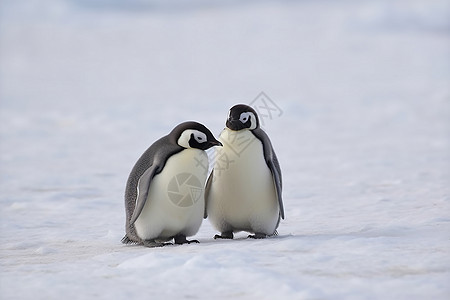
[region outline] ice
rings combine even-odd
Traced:
[[[166,1],[4,0],[0,2],[0,248],[0,299],[128,299],[141,298],[174,299],[448,299],[450,295],[450,88],[450,13],[448,0],[355,1]],[[126,180],[134,163],[149,145],[184,120],[200,120],[217,136],[223,128],[229,107],[237,103],[253,103],[262,107],[260,113],[268,115],[258,97],[262,91],[281,112],[264,118],[264,127],[273,143],[282,168],[286,219],[281,222],[278,236],[262,240],[247,240],[247,233],[237,233],[234,240],[213,240],[215,231],[206,219],[195,237],[201,244],[149,248],[122,245],[125,217],[123,198]]]

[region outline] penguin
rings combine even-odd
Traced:
[[[205,188],[205,196],[206,206],[204,218],[208,218],[212,224],[222,234],[213,236],[214,238],[233,239],[233,233],[244,231],[254,234],[247,237],[249,238],[261,239],[278,234],[276,230],[280,222],[280,218],[284,219],[284,210],[282,198],[282,179],[281,168],[269,137],[260,127],[258,115],[252,107],[242,104],[237,104],[230,109],[226,123],[226,127],[219,136],[219,141],[223,144],[222,148],[216,149],[216,159]]]
[[[126,229],[126,234],[122,240],[123,244],[139,244],[149,247],[158,247],[170,244],[165,242],[174,240],[175,244],[198,243],[198,240],[187,240],[186,237],[196,235],[202,222],[205,207],[204,196],[204,186],[208,172],[208,157],[205,151],[214,146],[222,145],[204,125],[193,121],[188,121],[178,125],[167,135],[154,142],[142,155],[134,166],[128,178],[125,191]]]

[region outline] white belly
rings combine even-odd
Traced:
[[[154,177],[150,186],[147,200],[140,215],[135,222],[135,226],[137,234],[142,240],[167,240],[178,234],[182,234],[186,236],[191,236],[197,233],[203,219],[204,207],[205,203],[204,198],[204,185],[206,180],[208,165],[208,159],[205,152],[197,149],[186,149],[169,158],[162,172]]]
[[[269,234],[273,234],[278,223],[279,211],[275,187],[272,175],[264,159],[262,143],[248,130],[234,131],[225,128],[219,139],[223,144],[223,148],[217,148],[215,159],[213,180],[208,197],[208,216],[212,224],[221,232],[230,231],[245,231]]]

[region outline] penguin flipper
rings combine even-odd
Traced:
[[[131,217],[130,222],[131,226],[136,221],[142,211],[147,199],[150,185],[152,180],[155,175],[158,168],[159,167],[155,164],[154,164],[148,168],[139,179],[137,188],[138,194],[137,196],[135,208]]]
[[[213,179],[213,174],[214,170],[212,170],[209,176],[205,187],[204,195],[205,203],[204,214],[204,218],[205,220],[208,216],[207,213],[207,209],[208,199],[209,193]]]
[[[272,174],[273,180],[275,185],[281,218],[283,219],[285,218],[283,201],[282,200],[282,179],[281,168],[274,150],[270,140],[267,134],[260,128],[257,128],[251,131],[255,136],[255,137],[259,139],[263,145],[264,158]]]
[[[284,207],[282,199],[282,185],[281,170],[276,156],[274,156],[274,159],[269,161],[269,167],[271,170],[277,193],[278,202],[280,211],[280,215],[283,220],[285,218],[284,211]]]

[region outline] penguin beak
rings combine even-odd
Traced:
[[[240,119],[232,119],[231,117],[227,119],[226,123],[226,127],[232,130],[237,131],[238,131],[244,128],[243,124],[238,120]]]
[[[214,139],[213,141],[209,141],[209,145],[210,147],[217,146],[223,146],[223,144],[219,141]]]

